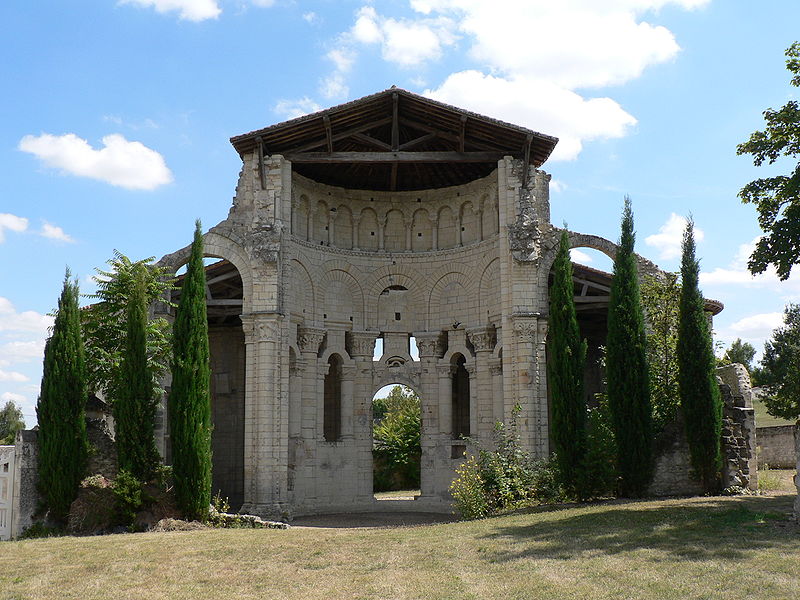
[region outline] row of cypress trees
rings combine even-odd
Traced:
[[[211,447],[210,374],[201,225],[197,221],[190,259],[173,330],[172,388],[169,397],[169,421],[172,445],[174,487],[178,505],[187,518],[202,520],[207,519],[211,493]],[[85,475],[89,445],[87,440],[84,411],[87,394],[87,376],[78,302],[79,294],[77,281],[72,281],[68,269],[59,301],[52,333],[45,346],[43,376],[37,410],[39,426],[39,488],[53,521],[65,522],[81,481]],[[119,467],[143,482],[151,479],[160,460],[153,436],[157,402],[147,355],[146,334],[148,317],[145,287],[146,273],[134,271],[133,285],[125,314],[127,330],[120,368],[120,385],[113,406]]]
[[[619,495],[627,497],[644,496],[653,474],[653,422],[647,354],[647,340],[634,247],[635,241],[634,225],[630,199],[625,197],[620,240],[615,258],[609,304],[606,355],[607,398],[616,445]],[[586,341],[581,339],[576,317],[568,236],[564,230],[553,268],[554,276],[550,294],[550,333],[548,373],[552,396],[552,433],[559,468],[567,490],[579,498],[590,496],[588,470],[595,467],[587,462],[587,408],[583,385],[586,351]],[[678,345],[679,391],[693,470],[709,493],[716,489],[721,462],[720,442],[722,407],[714,372],[715,365],[709,324],[704,311],[704,301],[699,289],[699,264],[695,256],[693,223],[690,219],[683,235]]]

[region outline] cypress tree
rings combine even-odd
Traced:
[[[145,264],[137,264],[134,270],[131,294],[126,305],[126,332],[120,369],[120,383],[117,397],[113,399],[113,406],[116,430],[116,443],[120,470],[124,469],[141,481],[147,481],[152,477],[159,458],[154,439],[154,426],[157,404],[154,391],[153,378],[147,355],[147,340],[148,314],[145,285],[146,281]]]
[[[695,243],[693,231],[693,222],[689,219],[683,236],[681,270],[682,283],[679,310],[679,323],[677,353],[679,374],[679,388],[692,466],[707,492],[715,491],[719,482],[718,476],[721,466],[720,440],[721,436],[722,404],[715,374],[715,361],[709,324],[704,311],[704,300],[699,289],[699,264],[695,256]]]
[[[552,399],[552,434],[561,477],[566,489],[583,499],[585,495],[582,484],[585,480],[582,472],[587,446],[587,433],[586,429],[587,409],[584,393],[584,373],[587,348],[586,341],[581,339],[575,310],[573,274],[567,231],[562,231],[559,249],[553,267],[553,281],[550,291],[550,311],[547,367]]]
[[[70,282],[70,271],[67,270],[51,336],[47,341],[45,348],[41,388],[36,410],[39,427],[38,440],[38,454],[39,488],[53,520],[63,522],[67,519],[71,503],[77,495],[79,484],[84,477],[87,463],[88,445],[84,413],[87,396],[85,358],[80,326],[77,282]]]
[[[626,196],[623,214],[620,241],[614,263],[609,305],[606,367],[608,399],[612,423],[617,443],[617,460],[620,477],[619,494],[625,497],[639,497],[644,495],[652,475],[652,415],[645,333],[634,247],[635,239],[633,217],[630,199]]]
[[[208,332],[205,298],[205,274],[203,262],[203,240],[199,221],[197,221],[189,260],[181,291],[181,295],[173,328],[172,384],[168,404],[174,481],[177,502],[186,517],[203,521],[207,518],[211,495],[211,445],[210,378]]]

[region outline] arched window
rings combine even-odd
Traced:
[[[469,375],[465,367],[465,360],[464,356],[458,354],[458,358],[454,360],[454,369],[452,377],[452,435],[453,439],[458,439],[470,436],[470,386]]]
[[[324,440],[328,442],[334,442],[339,440],[341,436],[341,400],[342,378],[342,360],[338,355],[334,354],[329,358],[329,368],[324,380],[324,407],[323,428]]]

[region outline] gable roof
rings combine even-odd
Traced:
[[[231,143],[241,156],[260,148],[265,155],[281,154],[291,161],[296,172],[322,183],[350,188],[397,191],[435,188],[462,184],[487,175],[495,169],[499,159],[506,155],[524,159],[537,168],[545,162],[558,142],[557,138],[442,103],[396,87],[340,105],[231,138]]]

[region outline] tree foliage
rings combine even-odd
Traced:
[[[793,265],[800,262],[800,246],[797,242],[800,237],[800,162],[798,162],[790,174],[758,179],[747,184],[739,191],[739,196],[744,203],[754,203],[758,212],[759,225],[766,235],[760,238],[747,264],[753,274],[764,272],[770,264],[774,265],[780,278],[784,280],[788,278]],[[768,109],[763,112],[766,128],[751,135],[748,141],[737,146],[737,154],[751,154],[755,165],[772,164],[782,157],[793,161],[800,156],[800,105],[795,99],[776,110]],[[786,66],[792,75],[791,86],[800,87],[800,43],[796,42],[786,50]]]
[[[85,474],[88,448],[84,410],[87,397],[85,358],[81,332],[78,302],[79,292],[77,282],[70,281],[70,274],[67,270],[51,336],[46,342],[40,395],[37,403],[38,433],[38,458],[39,488],[53,520],[65,522],[71,504],[77,494],[79,485]]]
[[[737,363],[742,364],[752,375],[753,369],[752,362],[757,350],[752,345],[747,342],[743,342],[740,338],[737,338],[724,353],[722,360],[722,364],[730,364]]]
[[[648,275],[643,278],[641,290],[642,301],[647,327],[647,353],[654,429],[659,432],[669,423],[676,419],[680,403],[679,399],[677,353],[679,310],[679,302],[681,286],[676,273],[665,273],[663,278]]]
[[[8,400],[0,411],[0,445],[8,445],[13,444],[18,431],[25,429],[25,424],[21,408],[15,402]]]
[[[155,445],[154,428],[158,399],[155,393],[152,370],[148,357],[147,346],[148,312],[146,289],[149,275],[146,264],[137,263],[132,270],[132,284],[125,311],[126,331],[118,378],[119,383],[113,403],[116,435],[116,444],[120,469],[125,470],[140,481],[148,481],[152,476],[160,458]]]
[[[203,240],[199,221],[197,221],[186,274],[184,278],[173,330],[172,381],[168,407],[176,501],[186,517],[203,521],[207,518],[211,495],[211,442],[210,373],[208,331],[205,296],[206,281],[203,260]]]
[[[719,387],[716,382],[715,369],[716,364],[708,319],[704,310],[704,300],[699,288],[699,264],[696,258],[693,223],[690,219],[685,229],[682,246],[680,316],[677,351],[678,357],[680,399],[684,417],[692,467],[707,491],[712,492],[716,490],[721,463],[720,443],[722,415],[722,404]]]
[[[586,340],[581,338],[575,310],[573,273],[567,231],[562,231],[559,249],[553,265],[553,282],[550,289],[550,312],[548,342],[548,359],[547,368],[552,400],[552,424],[551,433],[563,483],[568,492],[582,499],[586,496],[581,484],[586,481],[582,473],[587,449],[587,408],[584,390],[584,376],[587,346]]]
[[[627,497],[639,497],[645,494],[652,475],[652,411],[650,397],[646,339],[634,248],[635,238],[633,216],[630,199],[626,197],[623,214],[620,241],[614,263],[609,305],[606,359],[607,393],[614,433],[617,443],[617,456],[620,479],[620,495]]]
[[[396,384],[387,397],[373,399],[373,416],[376,421],[373,432],[373,436],[376,446],[374,451],[376,459],[375,491],[384,491],[388,489],[413,489],[418,487],[420,483],[421,433],[421,413],[420,400],[416,393]]]
[[[771,339],[765,343],[764,355],[761,361],[762,386],[766,394],[763,399],[769,413],[777,417],[794,420],[800,419],[800,304],[788,304],[784,310],[784,324],[774,331]]]
[[[173,288],[167,270],[150,264],[154,257],[133,261],[116,250],[113,258],[106,262],[111,268],[107,271],[96,269],[97,273],[93,278],[99,290],[88,298],[96,301],[82,311],[82,323],[86,344],[89,389],[104,394],[111,403],[119,396],[120,387],[125,385],[121,379],[122,373],[120,368],[127,335],[127,310],[138,278],[143,278],[145,302],[147,306],[162,297],[166,291]],[[149,368],[156,394],[161,395],[160,381],[168,369],[171,347],[169,323],[163,317],[146,321],[146,349]]]

